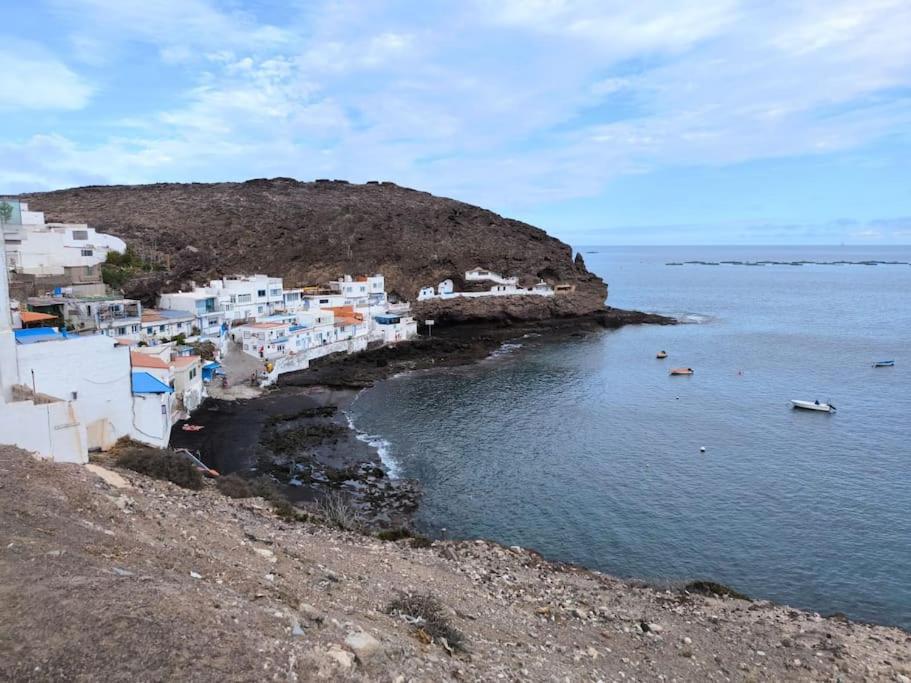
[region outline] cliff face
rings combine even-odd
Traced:
[[[538,280],[575,285],[576,291],[552,306],[552,315],[583,314],[601,308],[607,295],[606,284],[587,270],[579,258],[574,262],[570,247],[537,228],[468,204],[386,183],[355,185],[341,181],[304,183],[291,179],[277,178],[236,183],[85,187],[23,196],[33,209],[46,212],[48,220],[83,222],[120,237],[143,252],[167,262],[168,272],[146,283],[146,294],[184,279],[257,272],[281,275],[288,285],[320,283],[344,273],[383,272],[389,291],[413,301],[421,288],[451,277],[459,287],[465,271],[478,266],[520,278],[524,285]]]

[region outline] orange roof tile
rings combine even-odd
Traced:
[[[183,368],[193,364],[201,360],[201,357],[197,355],[192,355],[188,356],[178,356],[173,359],[172,363],[178,368]]]
[[[37,312],[23,311],[20,314],[20,318],[23,323],[28,323],[53,320],[57,319],[56,316]]]
[[[156,356],[146,353],[131,351],[131,362],[134,367],[139,367],[159,369],[169,369],[169,365]]]

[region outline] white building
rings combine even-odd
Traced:
[[[36,392],[74,401],[79,422],[83,425],[87,436],[87,448],[106,450],[124,435],[153,446],[166,445],[169,438],[171,421],[170,399],[166,398],[167,411],[164,415],[158,408],[153,421],[137,416],[149,412],[149,401],[144,395],[136,397],[132,390],[133,379],[129,348],[103,335],[65,337],[51,330],[42,335],[40,330],[23,330],[17,334],[20,338],[18,349],[19,377],[33,385]],[[161,404],[160,397],[156,397],[157,405]]]
[[[218,296],[212,290],[205,288],[195,288],[190,292],[162,293],[159,299],[159,308],[193,313],[195,334],[191,328],[192,336],[199,335],[203,337],[214,338],[220,337],[222,332],[222,325],[225,321],[225,313],[221,310]]]
[[[385,288],[384,276],[380,274],[369,276],[355,276],[345,275],[337,280],[329,282],[330,289],[334,292],[341,294],[344,300],[340,305],[352,305],[356,307],[361,307],[385,304],[387,299]]]
[[[480,268],[475,268],[465,272],[465,281],[470,282],[489,281],[499,285],[518,285],[518,277],[505,277],[492,271]]]
[[[230,323],[239,321],[254,320],[261,316],[271,315],[284,307],[283,279],[260,274],[250,276],[239,276],[210,281],[209,288],[218,298],[219,304],[225,315],[225,319]]]
[[[8,199],[0,202],[10,205],[13,209],[10,221],[4,222],[3,230],[6,241],[6,257],[9,270],[19,273],[40,276],[54,276],[69,275],[74,282],[96,279],[100,275],[98,266],[105,261],[109,252],[123,253],[126,249],[125,242],[117,237],[100,233],[84,224],[45,223],[43,212],[30,212],[26,203]]]
[[[166,343],[155,346],[138,347],[131,349],[130,358],[133,372],[145,372],[173,390],[173,400],[169,405],[172,423],[185,418],[200,405],[206,394],[202,379],[202,364],[200,356],[189,353],[178,353],[174,343]]]
[[[435,289],[429,286],[421,288],[418,295],[418,301],[423,301],[436,299],[469,298],[510,295],[523,296],[531,295],[548,297],[554,295],[554,288],[544,281],[540,281],[531,288],[518,287],[518,277],[505,277],[497,273],[480,268],[476,268],[465,272],[465,282],[488,282],[493,283],[487,291],[455,292],[452,280],[447,279],[439,283]]]
[[[148,343],[167,341],[181,334],[190,337],[195,323],[195,315],[187,311],[177,311],[165,309],[144,309],[142,313],[140,339]]]
[[[114,338],[126,338],[139,340],[142,318],[142,307],[140,301],[112,296],[69,296],[61,294],[49,296],[29,297],[28,302],[29,308],[35,311],[53,315],[64,321],[70,329],[79,334],[92,334],[101,333]]]
[[[7,269],[0,266],[0,443],[11,444],[59,462],[86,463],[88,458],[88,449],[86,429],[79,418],[74,396],[62,397],[34,391],[21,383],[18,352],[19,348],[11,324]],[[19,331],[25,336],[33,335],[32,330]],[[0,235],[0,250],[4,244]],[[30,380],[30,373],[26,373],[26,377]]]

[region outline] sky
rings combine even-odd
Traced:
[[[0,47],[0,194],[95,184],[242,180],[264,177],[379,179],[466,201],[533,223],[575,244],[911,244],[911,0],[635,0],[424,0],[5,0]]]

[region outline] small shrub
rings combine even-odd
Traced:
[[[321,514],[329,524],[337,526],[344,530],[355,531],[360,529],[362,525],[360,517],[358,513],[351,505],[347,497],[339,492],[335,491],[331,491],[319,501],[319,509]]]
[[[432,546],[433,541],[429,538],[425,536],[419,535],[412,538],[410,544],[412,548],[419,549],[428,548]]]
[[[291,502],[283,498],[281,499],[272,501],[273,510],[277,516],[287,521],[299,521],[300,516],[296,507]]]
[[[379,540],[388,541],[396,541],[411,537],[412,535],[411,531],[405,528],[395,528],[391,529],[382,530],[375,535]]]
[[[184,488],[195,490],[200,490],[203,486],[203,476],[190,461],[173,451],[142,447],[130,447],[120,453],[117,459],[118,465],[160,480],[170,481]]]
[[[402,594],[390,603],[386,609],[387,613],[400,617],[415,627],[418,636],[422,632],[435,641],[439,641],[450,650],[463,650],[464,642],[463,635],[455,627],[451,625],[440,602],[434,597],[428,594]]]
[[[260,497],[270,502],[276,502],[285,500],[275,483],[270,477],[263,475],[249,481],[249,485],[251,493],[251,497]]]
[[[234,498],[249,498],[255,495],[248,481],[236,472],[217,479],[216,484],[220,492],[229,497]]]

